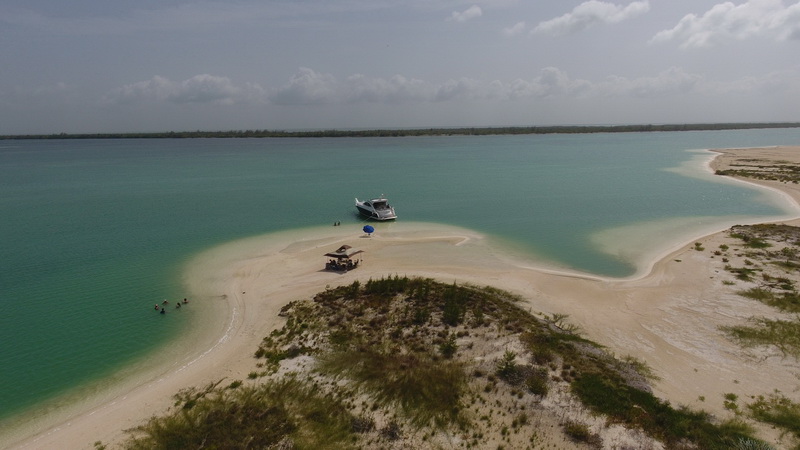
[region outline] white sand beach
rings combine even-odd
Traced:
[[[215,248],[197,256],[185,273],[193,308],[206,308],[213,313],[202,314],[191,348],[109,391],[65,411],[50,413],[2,438],[9,440],[0,447],[35,449],[88,449],[97,441],[112,446],[127,437],[123,430],[136,426],[153,415],[161,414],[173,404],[172,396],[182,388],[205,385],[222,379],[245,380],[255,367],[253,353],[263,338],[283,323],[277,312],[289,301],[309,297],[325,288],[395,274],[435,278],[441,281],[495,286],[523,296],[530,311],[565,314],[588,338],[604,345],[618,356],[630,355],[647,362],[661,379],[654,384],[654,393],[676,405],[686,405],[722,416],[732,414],[723,408],[723,394],[734,391],[741,398],[777,390],[797,398],[799,364],[796,360],[743,349],[721,334],[719,326],[739,324],[750,316],[775,316],[775,310],[735,294],[739,287],[726,285],[722,262],[694,249],[694,242],[701,242],[705,248],[715,248],[727,238],[722,232],[675,244],[674,250],[653,264],[650,271],[636,279],[612,280],[536,268],[536,261],[519,261],[508,256],[489,239],[473,231],[435,224],[399,222],[375,225],[376,231],[370,238],[355,226],[323,227],[264,235]],[[723,150],[713,163],[713,168],[728,166],[737,158],[768,158],[800,162],[800,147]],[[345,244],[365,250],[361,267],[344,274],[325,271],[323,254]],[[800,203],[800,187],[766,181],[758,183],[782,191]]]

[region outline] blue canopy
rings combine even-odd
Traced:
[[[374,232],[375,231],[373,226],[369,225],[365,225],[362,230],[366,233],[370,234]]]

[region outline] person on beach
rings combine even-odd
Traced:
[[[184,304],[188,303],[188,302],[187,298],[184,298],[183,301]]]

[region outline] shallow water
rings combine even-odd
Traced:
[[[678,235],[697,233],[726,223],[793,213],[776,204],[776,197],[737,183],[724,182],[702,172],[703,155],[691,149],[779,145],[800,143],[800,130],[748,130],[744,131],[570,135],[394,138],[0,141],[0,299],[4,313],[0,318],[0,383],[15,388],[0,390],[0,417],[9,417],[78,386],[104,379],[122,367],[151,355],[190,324],[193,306],[161,316],[153,311],[153,303],[185,296],[180,272],[191,255],[220,243],[274,231],[340,222],[358,233],[363,223],[355,214],[353,199],[387,193],[402,220],[445,223],[467,228],[492,236],[515,250],[573,270],[618,277],[631,275],[647,250]]]

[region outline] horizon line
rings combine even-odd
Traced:
[[[281,137],[391,137],[414,136],[469,135],[515,134],[570,134],[616,132],[697,131],[784,128],[800,128],[800,122],[722,122],[718,123],[650,124],[598,125],[494,126],[472,127],[433,127],[391,128],[339,129],[335,128],[294,130],[271,130],[267,129],[214,131],[206,130],[184,131],[134,132],[66,133],[36,134],[16,134],[0,135],[0,140],[55,139],[127,139],[166,138],[258,138]]]

